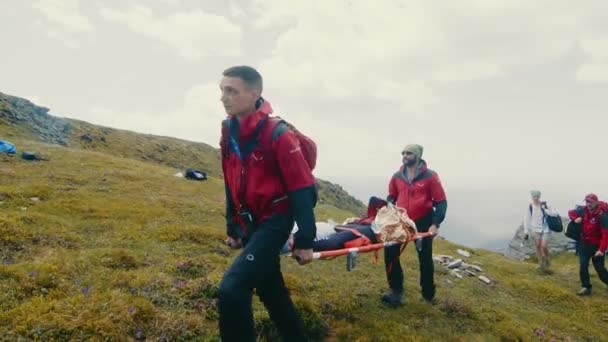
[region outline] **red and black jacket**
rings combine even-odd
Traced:
[[[226,191],[226,215],[228,235],[239,238],[246,235],[246,225],[240,215],[243,211],[251,212],[255,224],[258,225],[274,215],[292,215],[299,228],[294,239],[294,248],[311,249],[316,233],[314,210],[317,198],[315,178],[302,153],[298,139],[292,130],[284,130],[278,135],[273,125],[268,124],[272,110],[269,102],[260,99],[257,111],[242,117],[229,117],[222,123],[222,138],[220,143],[222,156],[222,162]]]
[[[415,221],[419,220],[433,213],[433,224],[438,228],[445,218],[447,210],[447,198],[439,177],[436,172],[428,169],[426,162],[422,159],[415,176],[412,180],[408,179],[406,167],[402,166],[399,171],[394,174],[389,184],[389,192],[388,201],[402,208],[406,209],[409,217]]]
[[[598,206],[594,211],[590,211],[587,207],[578,207],[575,209],[569,211],[569,216],[572,221],[582,217],[581,240],[585,245],[597,245],[600,252],[605,252],[608,248],[608,204],[604,202],[600,202]]]

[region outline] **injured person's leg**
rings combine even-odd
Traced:
[[[313,251],[318,252],[322,251],[337,250],[345,248],[349,248],[358,247],[370,244],[377,243],[378,239],[376,233],[372,230],[371,225],[348,224],[346,225],[340,225],[335,228],[336,232],[332,234],[324,236],[318,236],[313,243]],[[293,249],[293,234],[292,232],[283,250],[285,253]]]

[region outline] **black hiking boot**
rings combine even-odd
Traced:
[[[430,299],[422,297],[421,296],[421,301],[429,305],[434,306],[437,304],[437,300],[434,298]]]
[[[358,261],[358,253],[356,252],[350,252],[347,256],[346,263],[347,263],[346,267],[348,272],[352,272],[357,265]]]
[[[386,305],[390,307],[395,308],[402,306],[404,304],[403,293],[402,291],[396,291],[391,289],[387,293],[382,296],[382,302]]]
[[[579,296],[590,296],[592,292],[591,289],[592,288],[583,287],[582,289],[577,292],[578,297]]]

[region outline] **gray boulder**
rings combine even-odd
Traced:
[[[535,255],[534,235],[533,232],[528,240],[524,240],[524,232],[523,225],[521,225],[516,232],[513,238],[510,242],[505,254],[509,258],[517,260],[524,260],[534,255]],[[559,253],[573,248],[573,241],[565,236],[563,233],[557,233],[553,232],[549,243],[549,248],[552,253]],[[564,222],[564,226],[565,228],[568,222]]]

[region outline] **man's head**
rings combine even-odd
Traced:
[[[531,195],[532,201],[536,204],[540,204],[541,196],[541,191],[537,190],[533,190],[531,191]]]
[[[593,194],[588,194],[585,198],[586,205],[589,210],[593,210],[592,211],[596,209],[599,203],[599,200],[597,195]]]
[[[410,144],[405,147],[402,151],[402,161],[404,165],[409,167],[414,166],[422,159],[423,152],[424,148],[420,145],[414,144]]]
[[[254,68],[247,66],[235,66],[225,70],[220,84],[221,94],[221,100],[228,115],[242,116],[256,111],[256,104],[262,93],[263,87],[263,81],[261,75]]]

